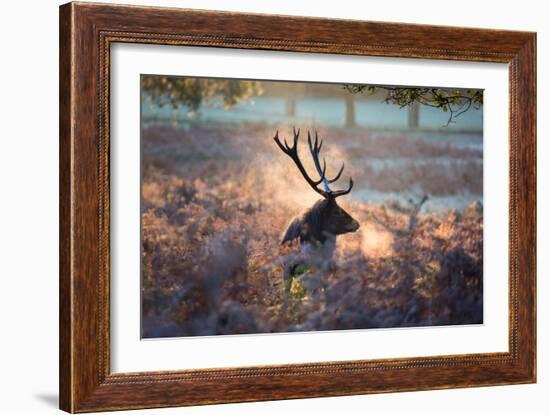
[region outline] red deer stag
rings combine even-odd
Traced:
[[[300,244],[306,244],[314,246],[321,246],[327,259],[331,258],[334,249],[336,236],[358,230],[361,225],[336,203],[336,198],[348,194],[352,190],[354,183],[350,176],[348,189],[333,191],[329,185],[337,181],[340,177],[344,169],[344,162],[337,175],[332,179],[326,179],[326,160],[323,159],[323,168],[318,158],[323,142],[318,140],[318,136],[316,132],[314,143],[308,130],[308,138],[309,149],[316,169],[320,177],[318,180],[314,180],[309,176],[298,155],[298,145],[300,130],[293,129],[294,137],[293,145],[289,146],[285,139],[282,144],[277,131],[273,139],[280,149],[293,160],[301,174],[314,191],[321,195],[323,199],[319,200],[310,208],[301,215],[292,220],[282,239],[281,244],[300,238]],[[322,183],[323,189],[319,188]]]

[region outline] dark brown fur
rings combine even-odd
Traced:
[[[323,199],[317,201],[312,207],[299,216],[293,219],[289,225],[282,239],[281,244],[299,238],[301,243],[313,243],[317,242],[324,244],[327,239],[333,240],[337,234],[338,235],[356,231],[360,225],[356,220],[337,204],[336,199]]]
[[[335,245],[335,236],[350,232],[355,232],[359,227],[359,223],[337,204],[336,198],[350,193],[354,184],[353,180],[350,176],[348,188],[334,191],[330,188],[330,184],[336,182],[340,177],[344,169],[344,162],[336,175],[330,180],[326,175],[326,161],[323,157],[322,166],[320,160],[320,152],[324,141],[320,140],[316,131],[314,141],[309,131],[307,135],[308,145],[316,170],[320,178],[316,180],[311,178],[304,167],[298,154],[298,146],[300,131],[293,128],[293,143],[289,145],[286,140],[281,141],[277,130],[273,139],[282,152],[291,158],[310,187],[324,198],[316,202],[313,206],[300,216],[293,219],[286,231],[281,242],[282,244],[300,237],[300,243],[319,244],[326,248],[325,241],[330,240],[331,253]]]

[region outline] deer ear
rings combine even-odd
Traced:
[[[301,218],[297,217],[292,220],[292,221],[289,225],[282,239],[281,244],[285,244],[285,243],[293,240],[299,237],[302,229],[302,222]]]

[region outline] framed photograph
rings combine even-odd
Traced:
[[[525,32],[98,4],[70,3],[60,7],[60,407],[68,413],[527,383],[536,382],[536,161],[536,34]]]

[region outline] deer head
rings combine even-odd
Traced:
[[[300,131],[293,129],[294,137],[293,146],[289,145],[286,140],[280,141],[277,130],[274,140],[280,149],[293,160],[301,174],[312,189],[323,197],[302,215],[294,219],[290,224],[282,239],[282,244],[300,237],[300,243],[312,243],[319,242],[323,244],[328,240],[333,240],[336,236],[358,230],[360,225],[356,220],[337,204],[336,198],[348,194],[352,190],[354,183],[350,176],[348,188],[344,190],[331,190],[330,185],[339,179],[344,169],[344,162],[334,178],[330,179],[326,178],[326,161],[323,157],[322,168],[319,158],[320,151],[323,144],[322,140],[319,140],[316,132],[314,143],[308,130],[308,145],[315,167],[320,177],[317,181],[309,176],[298,155],[298,144]]]

